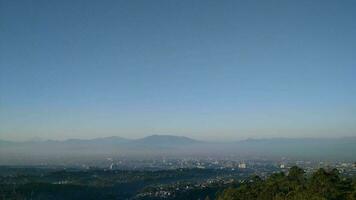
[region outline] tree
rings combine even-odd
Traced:
[[[304,170],[297,167],[291,167],[287,176],[283,173],[277,173],[273,174],[265,180],[254,177],[245,183],[241,184],[234,188],[229,188],[223,191],[221,195],[217,198],[220,200],[292,200],[356,200],[356,183],[354,178],[353,182],[350,178],[341,178],[339,172],[335,169],[328,171],[324,169],[320,169],[313,173],[310,178],[306,179]]]

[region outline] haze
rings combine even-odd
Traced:
[[[165,134],[185,136],[202,140],[219,140],[224,141],[251,138],[287,137],[337,137],[356,136],[356,1],[327,1],[323,0],[307,1],[146,1],[68,1],[34,1],[0,0],[0,139],[9,140],[87,138],[118,136],[129,138],[138,138],[153,134]]]

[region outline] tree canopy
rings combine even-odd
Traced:
[[[252,177],[251,179],[240,184],[236,187],[226,189],[218,196],[218,200],[356,200],[356,181],[349,178],[341,177],[339,173],[336,169],[330,170],[320,169],[309,176],[306,176],[304,170],[298,167],[291,167],[287,175],[282,172],[274,174],[264,180],[258,177]]]

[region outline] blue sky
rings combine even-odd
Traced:
[[[208,1],[172,0],[138,1],[134,0],[120,1],[109,0],[103,1],[56,1],[38,0],[34,1],[0,0],[0,139],[24,140],[36,137],[48,139],[83,138],[101,137],[114,135],[133,138],[154,134],[174,134],[209,140],[226,140],[253,137],[322,137],[356,136],[356,1],[337,1],[284,1]]]

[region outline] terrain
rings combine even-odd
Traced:
[[[82,139],[54,140],[46,140],[18,142],[1,140],[0,142],[0,165],[17,165],[46,163],[51,164],[61,164],[65,159],[67,163],[89,160],[98,160],[108,157],[123,157],[140,158],[169,156],[174,157],[205,156],[221,156],[232,155],[244,158],[264,157],[272,159],[276,158],[285,157],[299,159],[335,160],[344,161],[352,161],[356,160],[356,137],[342,138],[281,138],[259,139],[250,139],[238,141],[222,142],[210,142],[197,140],[186,137],[167,135],[153,135],[138,139],[129,139],[118,137],[110,137],[90,139],[86,140]]]

